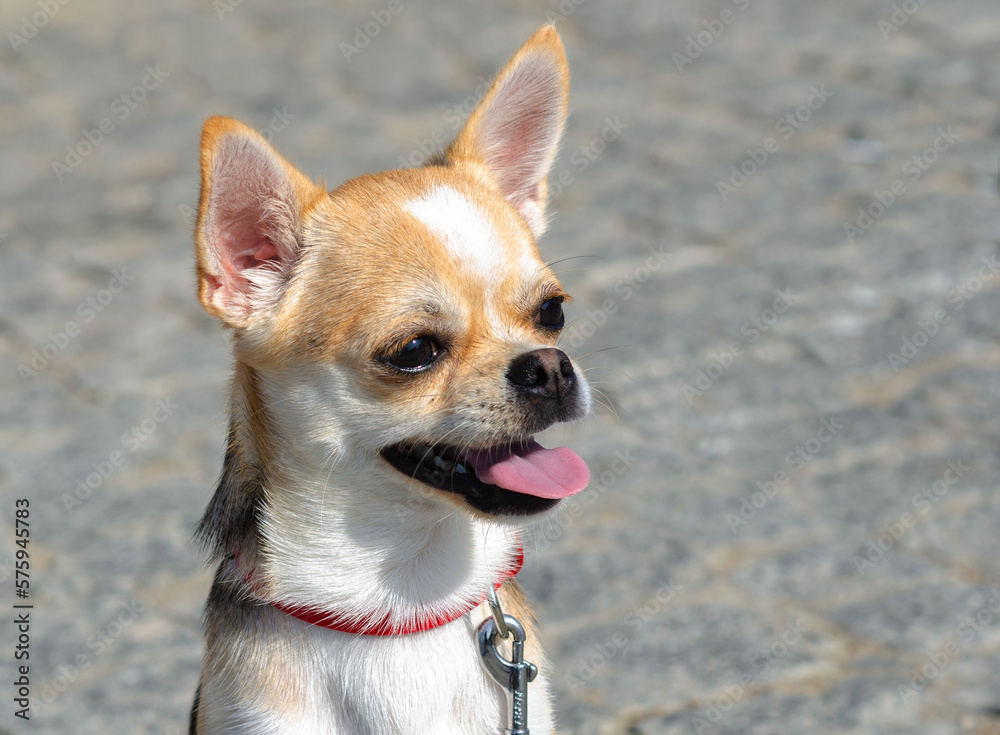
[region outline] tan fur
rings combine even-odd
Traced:
[[[285,637],[299,635],[296,626],[288,625],[288,616],[268,606],[254,606],[249,614],[244,606],[232,605],[223,627],[221,619],[208,629],[205,679],[226,681],[235,699],[265,703],[268,710],[290,716],[294,715],[306,699],[306,688],[302,678],[301,662],[295,660],[288,654],[295,649],[289,646],[285,638],[273,635],[274,628],[280,629]],[[240,645],[234,648],[228,644],[235,635],[240,641]]]
[[[202,131],[200,164],[202,185],[199,200],[199,211],[195,233],[195,252],[199,285],[199,298],[206,311],[220,319],[229,326],[236,327],[246,326],[248,319],[235,319],[233,315],[220,309],[211,297],[211,292],[222,274],[218,265],[209,255],[210,247],[206,240],[205,226],[208,221],[208,211],[213,191],[212,185],[216,152],[221,141],[229,137],[244,137],[257,141],[267,148],[282,168],[293,185],[300,216],[306,212],[313,202],[325,193],[322,187],[313,183],[269,146],[264,138],[253,129],[234,119],[217,116],[206,121]]]
[[[568,67],[555,28],[545,26],[511,57],[454,142],[426,167],[361,176],[328,192],[281,157],[260,134],[232,119],[212,117],[202,134],[202,189],[195,235],[199,298],[205,309],[233,330],[234,371],[229,442],[222,479],[199,528],[219,564],[206,615],[207,650],[194,732],[210,735],[233,712],[268,733],[303,722],[344,733],[365,720],[347,704],[355,693],[377,722],[382,704],[370,704],[382,680],[408,680],[408,665],[425,657],[422,640],[448,645],[447,663],[457,672],[491,724],[502,719],[502,693],[475,661],[473,626],[483,606],[444,626],[398,643],[395,659],[381,641],[366,641],[306,624],[265,602],[301,603],[337,593],[345,605],[355,600],[336,586],[341,580],[402,605],[425,594],[434,605],[465,598],[471,607],[517,549],[517,521],[475,509],[466,497],[401,474],[379,452],[403,441],[483,449],[522,440],[556,421],[574,420],[588,411],[589,395],[582,375],[572,408],[553,420],[527,400],[513,400],[509,371],[517,357],[555,346],[558,332],[537,322],[543,301],[570,298],[541,256],[535,239],[544,228],[546,179],[568,109]],[[498,267],[477,269],[409,208],[412,202],[433,200],[443,191],[462,199],[466,218],[489,231]],[[549,723],[545,661],[530,608],[517,582],[508,579],[499,590],[504,611],[520,619],[528,634],[526,657],[544,671],[538,682],[542,723]],[[410,373],[390,367],[386,358],[422,335],[433,335],[443,348],[432,370]],[[442,705],[415,697],[405,715]],[[416,594],[401,570],[419,570]],[[516,145],[497,145],[513,132]],[[421,519],[410,528],[401,526],[411,516]]]
[[[525,659],[532,662],[543,671],[547,670],[548,662],[540,642],[537,619],[521,586],[516,579],[508,579],[497,592],[504,614],[511,615],[516,618],[522,623],[526,633],[525,652]]]

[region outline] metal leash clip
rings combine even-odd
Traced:
[[[495,590],[491,589],[488,597],[492,613],[479,627],[477,634],[478,648],[485,667],[492,677],[512,694],[511,727],[505,731],[510,735],[530,735],[527,723],[527,685],[537,677],[538,669],[534,664],[523,660],[523,650],[526,637],[524,628],[515,617],[503,613]],[[496,635],[505,640],[512,634],[513,638],[511,645],[511,661],[506,660],[496,646]]]

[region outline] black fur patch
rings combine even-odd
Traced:
[[[195,696],[189,719],[189,735],[197,735],[197,721],[201,692],[201,686],[199,683]]]
[[[264,480],[262,471],[248,462],[237,440],[237,430],[231,423],[228,445],[219,482],[213,495],[197,527],[196,536],[215,558],[227,556],[239,551],[248,551],[256,547],[259,540],[259,515],[264,499]]]

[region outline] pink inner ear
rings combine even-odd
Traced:
[[[552,122],[543,110],[528,109],[521,118],[509,123],[501,138],[503,142],[491,151],[490,159],[493,167],[500,175],[502,188],[516,206],[537,194],[539,178],[546,173],[541,160],[545,154],[539,152],[545,150],[551,143],[546,139],[552,126]]]
[[[234,246],[232,260],[224,265],[231,273],[236,274],[246,269],[259,267],[263,262],[272,261],[276,263],[278,256],[277,249],[269,238],[265,238],[254,243],[251,237],[250,243],[244,250],[238,251]]]
[[[266,263],[271,266],[280,266],[278,250],[268,234],[266,221],[254,222],[246,211],[232,211],[225,208],[224,203],[220,202],[219,209],[215,212],[216,218],[213,229],[216,252],[226,277],[242,285],[246,283],[244,271],[260,267]]]
[[[477,139],[504,195],[526,218],[537,236],[544,228],[543,203],[541,199],[542,183],[554,158],[562,128],[564,92],[557,68],[546,55],[538,54],[527,58],[504,79],[483,114]]]
[[[218,273],[207,281],[212,300],[239,320],[246,319],[260,306],[278,299],[296,256],[296,224],[297,206],[292,186],[280,162],[263,144],[251,139],[234,136],[222,142],[215,156],[211,199],[204,232]]]

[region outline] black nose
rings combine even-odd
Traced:
[[[555,399],[558,403],[565,399],[575,387],[576,378],[572,364],[565,353],[555,348],[543,348],[520,355],[512,361],[506,374],[509,381],[518,392],[529,397],[543,399]]]

